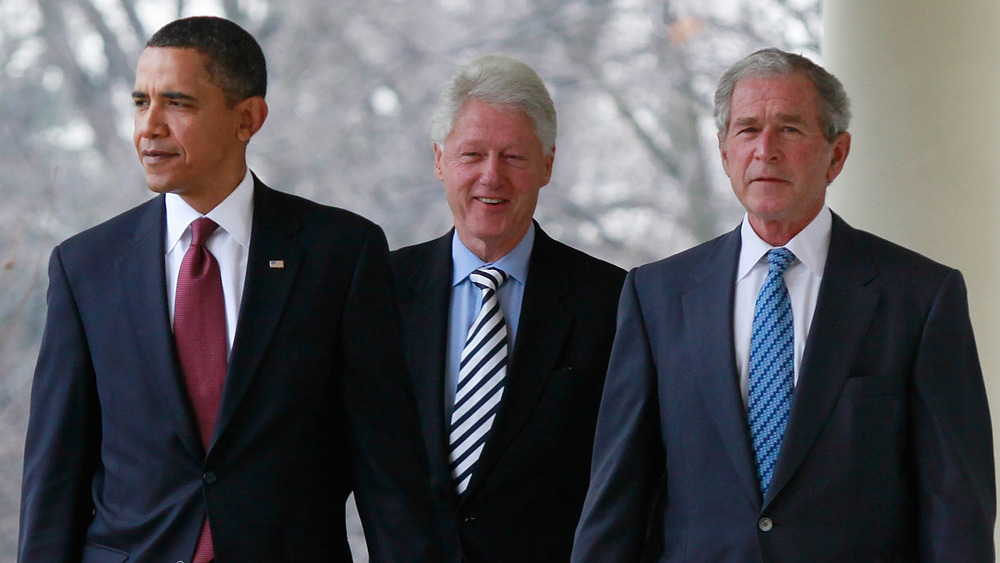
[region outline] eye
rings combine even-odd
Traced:
[[[135,107],[139,108],[140,107],[144,107],[148,105],[148,99],[144,98],[140,98],[136,97],[137,98],[133,98],[133,100]]]

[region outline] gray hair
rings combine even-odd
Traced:
[[[801,73],[808,77],[815,86],[818,94],[819,102],[818,112],[823,134],[830,143],[841,133],[847,130],[851,116],[849,99],[840,80],[824,69],[803,56],[782,51],[775,48],[768,48],[757,51],[731,66],[721,77],[714,98],[714,114],[719,133],[724,138],[728,133],[732,95],[739,81],[748,77],[761,77],[778,76]]]
[[[509,57],[497,55],[488,55],[472,61],[458,68],[444,88],[430,122],[430,139],[441,147],[453,128],[455,118],[467,102],[474,98],[492,106],[499,106],[523,111],[532,121],[536,135],[541,143],[545,154],[551,154],[555,144],[557,123],[555,107],[547,89],[537,74],[527,64]]]

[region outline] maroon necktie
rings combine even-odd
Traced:
[[[174,335],[188,396],[196,417],[201,439],[206,451],[208,450],[221,397],[227,369],[227,342],[225,309],[219,265],[204,244],[219,225],[203,216],[191,223],[192,241],[182,261],[179,273],[175,298]],[[206,563],[214,558],[214,550],[209,523],[206,517],[192,563]]]

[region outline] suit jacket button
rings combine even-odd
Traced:
[[[758,527],[761,531],[766,532],[770,531],[773,527],[773,521],[769,518],[765,517],[758,520]]]
[[[214,484],[217,480],[217,475],[213,472],[207,472],[203,474],[203,483],[210,485]]]

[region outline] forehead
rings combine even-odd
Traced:
[[[766,76],[751,76],[741,79],[734,89],[730,104],[730,120],[734,121],[740,119],[763,119],[780,116],[792,116],[805,120],[818,120],[819,106],[818,94],[815,86],[805,73]]]
[[[204,55],[192,48],[154,47],[147,47],[140,56],[136,71],[136,88],[156,86],[174,88],[185,86],[190,89],[213,84],[205,63]]]
[[[494,106],[474,98],[467,101],[455,118],[453,126],[448,138],[452,140],[484,140],[505,141],[511,143],[535,143],[540,144],[535,131],[533,122],[523,110],[499,106]]]

